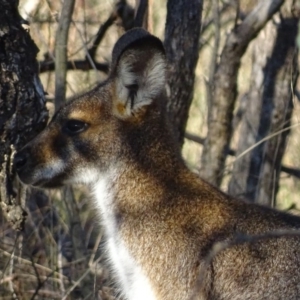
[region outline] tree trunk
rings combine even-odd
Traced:
[[[247,96],[247,109],[242,120],[240,135],[237,152],[238,158],[234,164],[233,173],[229,186],[229,193],[235,196],[241,196],[255,202],[273,206],[278,189],[281,161],[284,153],[293,104],[292,99],[292,93],[297,78],[296,47],[295,43],[297,32],[298,17],[292,15],[291,7],[284,6],[281,11],[281,17],[280,25],[270,21],[254,43],[253,48],[253,63],[250,90]],[[241,155],[245,151],[263,139],[267,140],[259,144],[252,150]],[[275,136],[271,136],[277,132],[280,132]]]
[[[214,80],[214,88],[212,101],[209,105],[210,109],[208,113],[208,133],[204,145],[201,163],[200,175],[216,186],[220,185],[222,180],[225,161],[232,134],[232,130],[231,126],[237,91],[237,77],[240,66],[241,59],[247,48],[250,42],[258,33],[262,29],[266,23],[280,7],[284,0],[261,0],[258,4],[240,25],[236,26],[229,35],[227,39],[223,50],[221,56],[220,62],[217,68]]]
[[[187,1],[181,0],[168,0],[167,7],[167,17],[165,31],[165,39],[164,43],[169,64],[168,75],[168,85],[167,89],[168,97],[167,110],[181,146],[183,144],[185,128],[187,122],[190,105],[192,101],[195,75],[195,70],[198,59],[199,39],[200,31],[202,6],[203,0],[191,0]]]
[[[24,221],[24,211],[19,200],[13,190],[13,181],[15,174],[12,165],[12,161],[15,150],[19,149],[42,130],[46,124],[48,115],[45,105],[45,101],[43,89],[38,76],[38,68],[36,57],[38,50],[28,33],[21,25],[25,25],[18,12],[18,1],[6,0],[2,0],[0,14],[0,201],[3,212],[14,227],[20,229]]]

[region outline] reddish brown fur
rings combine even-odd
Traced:
[[[27,184],[50,187],[78,181],[95,185],[100,191],[96,196],[96,205],[102,209],[104,225],[109,239],[112,239],[120,257],[129,258],[128,263],[124,260],[119,263],[111,253],[112,265],[118,270],[120,287],[126,294],[128,299],[189,300],[196,286],[197,277],[204,276],[205,280],[196,299],[300,299],[300,239],[295,237],[284,237],[231,247],[216,256],[205,274],[199,274],[206,257],[216,242],[230,240],[239,234],[249,235],[262,234],[278,229],[299,229],[300,223],[299,218],[256,205],[231,198],[196,176],[185,166],[164,114],[163,105],[164,56],[161,42],[138,28],[123,36],[114,49],[113,68],[110,78],[102,85],[62,107],[48,127],[41,135],[27,145],[16,157],[16,164],[20,178]],[[87,126],[74,134],[66,131],[68,121],[76,119]],[[131,274],[142,276],[141,286],[147,291],[141,298],[138,279]],[[48,161],[58,162],[56,169],[46,168]],[[119,70],[124,62],[132,64],[131,68]],[[123,266],[131,268],[123,279]],[[37,179],[34,171],[44,166]]]

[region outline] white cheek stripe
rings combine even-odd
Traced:
[[[83,169],[76,170],[76,174],[68,180],[70,183],[74,183],[87,184],[85,185],[96,183],[94,182],[98,181],[99,176],[100,176],[98,171],[96,169],[90,168],[81,168]]]
[[[53,161],[53,160],[49,162],[46,166],[44,164],[42,167],[38,167],[35,171],[33,175],[34,182],[35,181],[46,180],[48,179],[49,180],[62,173],[64,169],[64,162],[60,159]]]
[[[74,170],[74,174],[69,177],[65,183],[75,183],[92,184],[96,208],[99,212],[108,238],[107,247],[109,259],[113,270],[117,277],[121,293],[129,300],[156,300],[156,298],[149,281],[139,265],[130,253],[119,232],[115,212],[115,191],[116,185],[120,171],[117,167],[109,172],[102,173],[95,168],[91,168],[85,167]],[[65,164],[63,160],[58,159],[38,168],[34,174],[34,180],[50,180],[63,172],[65,168]]]
[[[45,165],[45,164],[40,167],[36,169],[33,175],[33,180],[35,181],[46,180],[50,180],[54,178],[54,177],[63,173],[65,168],[65,164],[63,160],[59,159],[57,160],[53,160],[49,163]],[[99,173],[96,169],[88,168],[82,168],[77,170],[73,170],[75,174],[68,174],[68,176],[64,182],[66,184],[72,184],[76,183],[85,184],[92,184],[98,181],[99,177]]]
[[[145,275],[141,268],[129,251],[120,234],[117,224],[114,205],[115,195],[114,188],[117,188],[116,184],[118,180],[118,172],[116,167],[115,170],[99,175],[99,179],[95,182],[93,188],[96,207],[100,213],[103,226],[105,227],[108,240],[106,245],[108,252],[108,256],[113,272],[118,280],[118,286],[122,295],[129,300],[157,300],[148,279]]]

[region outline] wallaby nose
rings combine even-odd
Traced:
[[[21,170],[26,164],[28,156],[28,154],[24,151],[20,151],[22,152],[19,152],[15,155],[14,160],[14,164],[17,171]]]

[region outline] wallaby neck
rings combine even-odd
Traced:
[[[94,185],[95,195],[98,200],[102,213],[107,210],[107,207],[114,208],[118,210],[142,210],[158,205],[167,189],[171,189],[177,186],[181,173],[189,172],[180,156],[174,149],[172,144],[161,143],[153,141],[152,147],[142,146],[138,152],[123,153],[121,159],[110,167],[104,174],[102,174]]]

